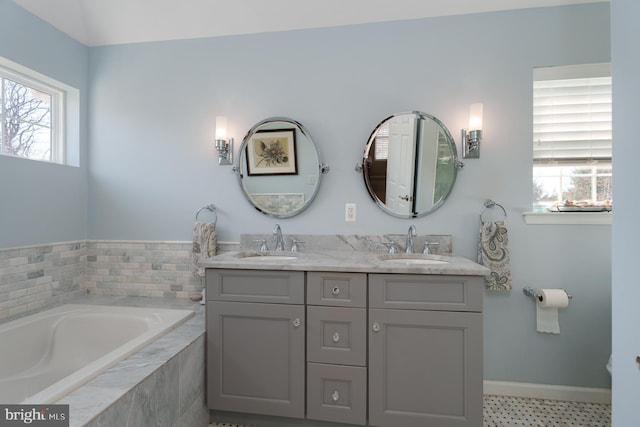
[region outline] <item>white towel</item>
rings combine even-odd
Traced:
[[[478,253],[478,263],[483,265],[490,269],[491,273],[484,278],[486,289],[498,291],[508,291],[512,289],[512,284],[510,268],[510,255],[508,247],[508,234],[505,221],[499,221],[495,222],[483,222],[480,229],[480,233]]]
[[[196,276],[204,276],[206,270],[199,264],[203,261],[216,255],[217,247],[217,242],[216,227],[215,223],[204,223],[196,222],[194,226],[193,233],[192,267],[193,274]]]

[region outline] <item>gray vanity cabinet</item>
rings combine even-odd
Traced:
[[[369,280],[369,424],[373,426],[394,427],[423,427],[427,426],[450,427],[471,427],[482,425],[482,285],[480,277],[371,274]]]
[[[429,275],[307,271],[207,269],[207,401],[209,409],[304,419],[311,425],[328,422],[385,427],[476,427],[482,425],[483,386],[482,321],[483,280],[481,276]]]
[[[207,325],[207,394],[208,406],[212,409],[300,418],[305,417],[305,335],[304,272],[208,269],[206,275],[207,295],[206,319]]]

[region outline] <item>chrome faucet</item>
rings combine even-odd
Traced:
[[[415,225],[411,225],[409,228],[407,235],[405,253],[409,253],[410,254],[414,253],[414,239],[413,239],[417,234]]]
[[[276,242],[274,250],[277,251],[284,251],[284,242],[280,225],[276,223],[273,229],[273,233],[276,237]]]

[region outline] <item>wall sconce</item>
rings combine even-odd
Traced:
[[[218,153],[218,161],[219,165],[233,165],[233,138],[227,138],[227,119],[223,116],[216,116],[215,143],[215,147]]]
[[[469,124],[469,130],[466,129],[462,129],[462,144],[463,158],[479,158],[479,153],[480,143],[482,139],[483,115],[483,103],[475,103],[470,105]]]

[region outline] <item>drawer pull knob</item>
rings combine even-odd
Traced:
[[[332,294],[337,296],[338,295],[340,294],[340,288],[336,286],[332,288]]]
[[[335,389],[331,396],[333,401],[336,402],[340,399],[340,396],[338,391],[336,390]]]
[[[380,325],[376,322],[374,322],[372,326],[372,330],[375,332],[379,332],[381,328],[380,329]]]
[[[338,334],[337,332],[333,334],[332,338],[333,342],[338,343],[340,341],[340,337],[339,332]]]
[[[293,320],[293,326],[297,328],[298,327],[301,325],[301,322],[299,318],[297,318]]]

